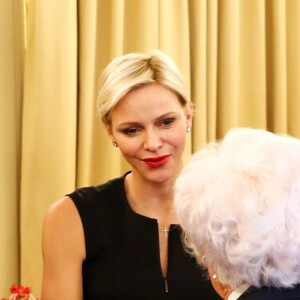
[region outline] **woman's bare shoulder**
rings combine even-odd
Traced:
[[[82,299],[82,263],[85,258],[85,249],[84,232],[79,214],[72,200],[68,197],[64,197],[51,205],[47,211],[44,219],[42,243],[43,259],[43,270],[42,299],[74,299],[78,300]]]
[[[48,227],[49,225],[55,227],[61,227],[61,229],[64,229],[64,225],[69,225],[65,228],[66,230],[70,229],[71,230],[76,228],[72,228],[73,226],[78,227],[82,227],[81,222],[79,214],[75,205],[71,198],[66,196],[53,203],[48,209],[46,212],[44,220],[44,226]]]
[[[81,255],[85,255],[84,238],[84,233],[80,216],[76,207],[74,203],[71,198],[66,196],[53,203],[48,209],[46,213],[44,218],[43,231],[43,248],[52,248],[51,245],[55,245],[55,243],[59,243],[60,247],[55,247],[59,250],[63,250],[73,249],[74,254],[74,250],[78,249],[78,253],[81,253]]]

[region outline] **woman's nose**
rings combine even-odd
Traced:
[[[152,130],[148,130],[145,132],[144,145],[144,149],[151,151],[154,151],[158,149],[163,145],[162,140],[160,134],[154,129],[150,129]]]

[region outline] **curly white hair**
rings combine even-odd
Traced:
[[[229,131],[222,141],[208,144],[204,149],[195,153],[182,171],[175,184],[175,207],[178,214],[179,220],[185,234],[185,243],[200,265],[216,272],[220,281],[234,288],[245,283],[257,287],[264,286],[291,287],[300,282],[300,140],[287,135],[281,135],[258,129],[242,128],[236,128]]]

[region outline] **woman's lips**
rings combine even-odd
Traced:
[[[162,166],[166,164],[169,160],[171,156],[172,155],[165,155],[163,156],[162,156],[150,158],[143,159],[143,160],[149,167],[153,168],[157,168]]]

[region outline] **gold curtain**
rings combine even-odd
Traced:
[[[1,64],[0,73],[0,130],[2,145],[0,149],[0,182],[1,186],[0,213],[1,234],[0,269],[8,280],[0,280],[0,297],[6,294],[10,284],[19,280],[22,284],[32,286],[35,294],[39,295],[42,264],[40,242],[43,216],[48,206],[63,195],[80,186],[100,183],[125,172],[128,168],[116,148],[112,147],[96,114],[95,105],[98,77],[105,65],[114,57],[130,52],[141,52],[158,48],[170,55],[182,71],[190,88],[190,96],[196,108],[192,133],[185,155],[197,150],[206,142],[223,136],[229,128],[237,126],[248,126],[267,129],[280,133],[288,133],[300,138],[300,83],[300,0],[96,0],[62,1],[28,0],[25,27],[26,38],[23,42],[23,6],[21,0],[12,1],[0,0],[0,60]]]
[[[20,170],[20,165],[21,145],[20,141],[21,135],[21,108],[23,77],[23,17],[22,19],[23,10],[22,3],[13,1],[0,0],[0,5],[0,139],[1,143],[0,148],[0,269],[1,273],[0,280],[0,298],[6,296],[10,286],[13,282],[17,282],[19,278],[19,226],[20,222],[19,215]]]

